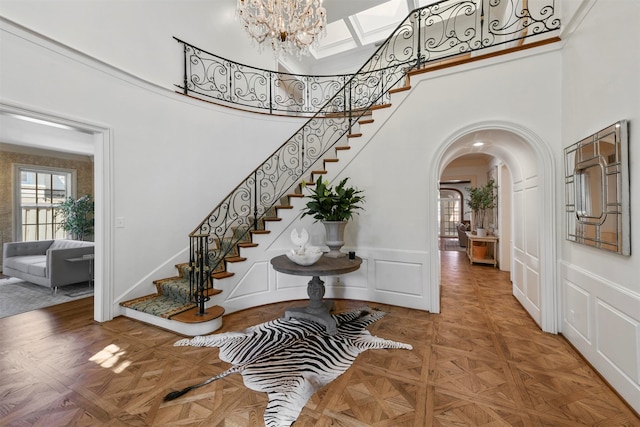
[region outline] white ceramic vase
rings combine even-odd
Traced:
[[[322,221],[325,227],[326,235],[326,244],[331,250],[324,256],[335,258],[345,257],[347,255],[339,250],[344,244],[344,232],[347,222],[348,221]]]

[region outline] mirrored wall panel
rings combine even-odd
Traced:
[[[565,149],[565,184],[566,190],[565,199],[567,223],[566,227],[568,240],[624,255],[630,255],[629,171],[628,148],[628,121],[620,121],[570,146]]]

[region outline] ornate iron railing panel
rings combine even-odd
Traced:
[[[179,39],[174,39],[183,44],[184,56],[184,76],[182,85],[177,85],[184,93],[211,101],[220,101],[252,110],[273,113],[288,114],[313,115],[338,93],[352,75],[334,75],[330,76],[312,75],[300,75],[278,72],[249,66],[226,59],[205,51]],[[334,106],[334,111],[343,111],[344,104]]]
[[[508,43],[558,29],[561,22],[553,16],[554,0],[540,0],[541,8],[535,15],[525,7],[527,0],[446,0],[412,11],[355,75],[325,76],[297,76],[253,68],[212,55],[183,42],[185,53],[184,91],[260,110],[295,112],[311,115],[310,119],[227,196],[191,234],[192,248],[208,247],[209,254],[204,262],[195,253],[192,257],[199,268],[215,272],[237,243],[245,240],[248,233],[262,228],[264,219],[275,215],[274,208],[285,195],[292,190],[317,162],[349,132],[361,116],[374,105],[388,102],[389,91],[403,81],[408,71],[425,63]],[[202,236],[208,236],[206,245],[202,243]],[[203,270],[198,277],[206,275]]]
[[[412,11],[357,74],[383,70],[401,63],[413,63],[417,68],[426,63],[509,43],[559,29],[560,21],[554,15],[555,7],[554,0],[539,0],[539,10],[527,9],[528,0],[444,0],[435,4]],[[299,75],[277,72],[249,66],[226,59],[205,51],[176,38],[184,47],[184,70],[183,83],[177,86],[186,94],[213,101],[228,103],[251,110],[273,113],[312,116],[322,110],[334,112],[347,111],[348,103],[344,94],[340,95],[347,82],[354,79],[354,75]],[[357,83],[359,90],[368,87]],[[388,98],[381,98],[380,103],[388,102]],[[362,81],[362,76],[356,76],[355,80]],[[326,104],[331,100],[330,109]]]

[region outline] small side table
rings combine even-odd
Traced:
[[[88,262],[89,266],[89,283],[90,287],[93,287],[93,265],[95,257],[95,254],[89,254],[79,257],[66,259],[65,261],[72,262]]]
[[[330,314],[333,307],[333,301],[323,301],[325,290],[324,281],[320,280],[320,276],[327,276],[344,274],[358,270],[362,262],[362,258],[356,257],[350,260],[348,257],[338,258],[333,258],[322,256],[315,264],[308,266],[302,266],[295,263],[288,259],[286,255],[281,255],[271,259],[271,264],[276,271],[286,274],[304,276],[312,276],[312,278],[308,283],[307,291],[310,301],[308,306],[304,307],[295,307],[287,309],[284,316],[285,319],[296,318],[303,318],[323,324],[329,334],[334,335],[337,331],[337,326],[334,319]]]
[[[479,237],[469,232],[465,232],[468,237],[467,254],[471,264],[476,263],[493,264],[494,268],[498,266],[498,244],[499,238],[496,236],[491,236]],[[476,256],[474,252],[474,247],[481,246],[488,246],[487,251],[487,256],[481,258]]]

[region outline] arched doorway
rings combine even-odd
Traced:
[[[473,154],[486,154],[498,160],[496,173],[509,177],[498,181],[503,191],[509,191],[501,197],[511,197],[510,212],[502,219],[503,227],[507,218],[508,229],[499,231],[501,236],[511,235],[503,238],[509,241],[509,259],[514,295],[537,322],[544,331],[554,333],[558,331],[555,253],[555,178],[554,160],[548,147],[536,134],[525,128],[511,123],[491,122],[469,126],[455,133],[439,148],[433,161],[433,181],[439,183],[445,169],[454,159]],[[439,284],[440,265],[434,254],[431,264],[434,270],[433,278]],[[439,286],[433,286],[431,297],[439,312]],[[432,253],[438,254],[433,243]],[[438,195],[434,194],[431,200],[436,200]],[[432,235],[437,235],[435,228]]]

